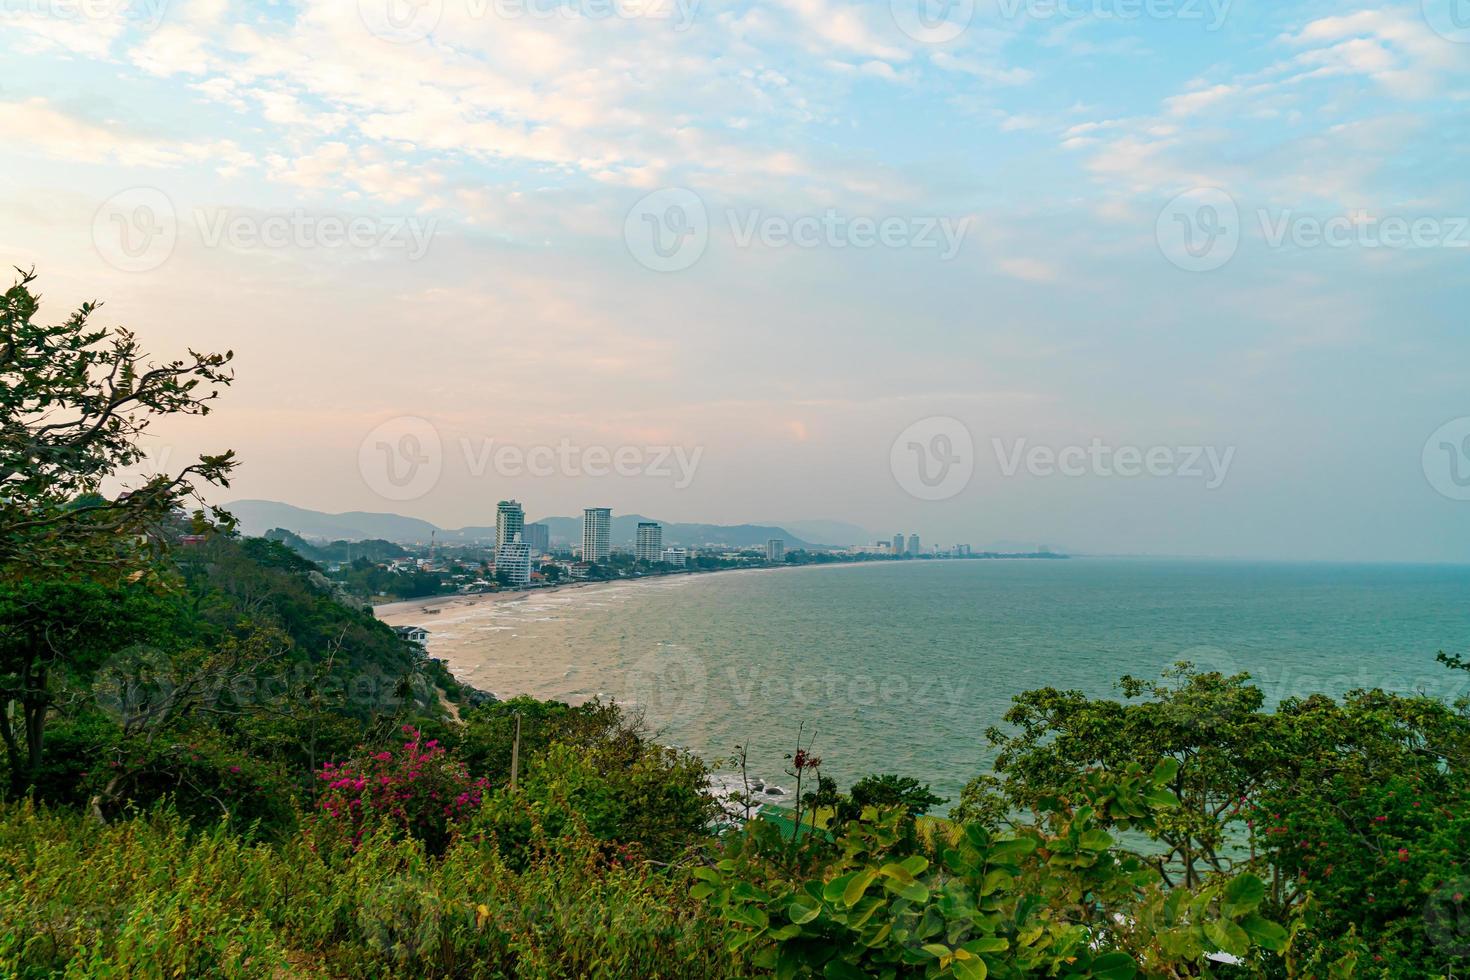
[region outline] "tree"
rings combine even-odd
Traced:
[[[1179,764],[1170,788],[1180,805],[1158,819],[1157,836],[1166,848],[1153,859],[1166,883],[1194,887],[1209,873],[1230,871],[1238,855],[1228,823],[1238,818],[1242,800],[1250,798],[1290,760],[1290,747],[1275,737],[1276,720],[1261,711],[1264,696],[1245,673],[1229,677],[1213,672],[1199,673],[1187,662],[1166,671],[1163,683],[1124,677],[1119,683],[1128,702],[1089,698],[1080,692],[1046,688],[1018,694],[1005,718],[1012,730],[991,729],[987,736],[999,750],[994,768],[999,777],[981,777],[965,787],[957,813],[962,818],[1003,825],[1015,811],[1032,810],[1078,772],[1091,767],[1118,769],[1133,761],[1149,767],[1167,758]]]
[[[163,527],[187,500],[198,499],[196,483],[227,486],[234,454],[205,455],[175,473],[154,475],[110,498],[99,495],[104,481],[148,458],[141,441],[152,420],[172,415],[206,415],[219,389],[234,379],[227,366],[233,355],[190,351],[187,358],[153,363],[130,330],[91,327],[88,323],[99,305],[88,301],[59,326],[36,324],[40,297],[30,289],[35,273],[19,271],[19,278],[0,300],[0,577],[33,576],[40,570],[131,573],[138,569],[133,541],[142,538],[160,542]]]
[[[71,698],[70,690],[90,691],[86,684],[73,685],[68,682],[88,676],[118,651],[170,630],[174,611],[150,591],[134,584],[108,586],[86,580],[53,577],[0,582],[0,741],[4,744],[12,791],[18,793],[35,782],[44,764],[46,725],[53,712]]]
[[[172,475],[158,474],[110,498],[102,495],[103,482],[147,458],[141,440],[152,421],[167,416],[208,414],[210,401],[233,379],[226,367],[232,355],[190,353],[186,359],[152,363],[132,332],[88,326],[97,304],[85,303],[60,326],[36,324],[40,298],[30,290],[34,272],[22,272],[0,301],[0,581],[17,585],[7,598],[0,633],[0,727],[15,780],[30,780],[40,767],[57,676],[85,668],[116,634],[99,610],[117,598],[114,590],[155,575],[149,552],[163,549],[183,504],[198,497],[196,482],[227,486],[233,453],[202,457]]]

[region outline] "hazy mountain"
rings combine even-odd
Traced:
[[[225,506],[239,519],[242,533],[252,536],[261,536],[273,528],[282,528],[307,538],[331,540],[357,540],[380,539],[402,543],[427,542],[436,526],[426,521],[388,513],[354,512],[328,514],[273,501],[255,500],[239,500]]]
[[[732,547],[764,546],[769,539],[782,538],[788,550],[808,547],[809,543],[783,527],[763,525],[722,525],[693,523],[660,522],[663,526],[663,541],[666,546],[726,545]],[[551,540],[567,543],[580,543],[582,518],[578,517],[545,517],[536,522],[549,525]],[[637,523],[656,519],[640,515],[622,515],[614,513],[610,536],[613,545],[632,545],[636,540]]]
[[[441,529],[427,521],[386,513],[356,512],[329,514],[272,501],[242,499],[226,506],[239,519],[242,533],[258,537],[277,527],[308,538],[328,541],[381,539],[406,544],[427,543],[433,533],[440,542],[485,542],[494,540],[494,527],[475,526],[458,529]],[[782,527],[750,524],[727,526],[711,524],[664,523],[664,544],[686,546],[723,544],[732,547],[764,546],[770,538],[783,538],[788,550],[809,547],[808,541]],[[552,542],[581,543],[581,517],[546,517],[535,522],[547,524]],[[611,536],[613,545],[633,545],[638,522],[651,519],[640,515],[614,515]],[[807,522],[840,526],[836,522]]]
[[[847,546],[870,543],[886,537],[891,539],[893,531],[886,535],[874,533],[851,523],[829,520],[798,520],[772,523],[813,543],[830,546]]]

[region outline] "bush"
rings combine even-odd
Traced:
[[[489,783],[485,778],[476,779],[435,740],[423,741],[418,729],[405,724],[401,748],[362,755],[340,764],[326,763],[317,776],[327,786],[319,799],[320,821],[339,839],[357,848],[367,828],[384,825],[423,842],[433,854],[443,853],[454,826],[478,809]]]

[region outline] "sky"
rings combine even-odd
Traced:
[[[209,417],[156,426],[149,445],[154,470],[229,447],[243,460],[232,487],[212,499],[267,498],[327,511],[395,511],[451,526],[493,523],[495,501],[515,496],[533,519],[600,505],[674,521],[841,520],[938,544],[1024,542],[1080,552],[1336,560],[1470,561],[1470,0],[1375,5],[1211,0],[568,0],[0,0],[0,262],[36,270],[48,321],[96,298],[98,323],[131,327],[159,357],[230,348],[238,378]]]

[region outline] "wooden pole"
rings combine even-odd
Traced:
[[[516,727],[513,745],[510,785],[512,790],[516,790],[518,779],[519,755],[521,736],[521,727],[522,717],[518,711],[515,716],[516,720]]]

